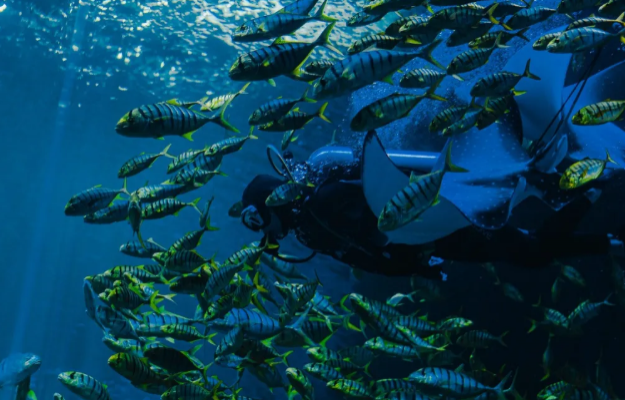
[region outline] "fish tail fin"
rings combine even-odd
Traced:
[[[249,86],[251,83],[252,82],[247,82],[237,93],[237,95],[247,94],[246,90]]]
[[[303,324],[307,319],[307,317],[312,307],[310,304],[306,309],[298,318],[294,323],[288,326],[292,330],[300,335],[308,345],[313,346],[313,347],[318,345],[304,332],[302,328]]]
[[[141,233],[139,229],[138,229],[136,233],[138,239],[141,245],[145,250],[146,248],[144,241],[143,241]]]
[[[171,158],[175,158],[175,157],[168,154],[168,150],[169,150],[172,144],[170,142],[170,144],[166,146],[164,150],[160,153],[160,155]]]
[[[516,390],[515,387],[516,381],[518,374],[518,368],[515,372],[513,379],[508,389],[504,390],[505,395],[506,394],[510,393],[514,395],[515,399],[518,399],[520,396]]]
[[[612,297],[613,293],[610,293],[603,302],[603,304],[608,306],[612,306],[616,305],[614,303],[610,303],[609,300]]]
[[[514,36],[518,37],[524,40],[529,42],[530,41],[529,38],[526,37],[525,34],[529,29],[531,27],[527,27],[525,28],[524,28],[515,33]]]
[[[212,363],[208,363],[204,368],[202,368],[201,374],[202,372],[202,377],[204,380],[204,382],[208,382],[207,372],[208,370],[212,365]]]
[[[493,24],[498,25],[502,24],[501,23],[501,22],[494,18],[493,13],[498,6],[500,4],[496,2],[487,10],[486,15],[486,16]]]
[[[149,300],[149,304],[152,309],[158,314],[162,313],[157,305],[157,302],[156,302],[158,294],[158,291],[154,291],[154,293],[150,296]]]
[[[257,290],[261,293],[269,293],[269,290],[262,286],[259,282],[259,276],[260,272],[257,272],[254,277],[253,282],[253,283]]]
[[[425,7],[431,15],[435,13],[428,1],[426,0],[421,5]]]
[[[308,91],[309,89],[307,88],[303,94],[299,101],[301,102],[316,103],[316,100],[312,99],[307,97]]]
[[[323,286],[322,282],[321,282],[316,269],[315,270],[315,280],[318,285],[323,287]]]
[[[325,47],[330,50],[339,54],[342,54],[339,50],[332,45],[329,39],[330,39],[330,35],[333,29],[336,24],[336,22],[332,22],[331,24],[327,26],[317,39],[314,44],[317,45]]]
[[[346,311],[347,312],[351,312],[351,311],[345,304],[346,300],[349,298],[349,294],[345,294],[347,295],[343,296],[339,303],[340,307]]]
[[[173,299],[176,295],[174,292],[173,294],[165,295],[161,295],[161,297],[170,301],[175,304],[176,304],[174,300]]]
[[[545,380],[549,379],[550,375],[550,370],[547,366],[545,375],[541,378],[541,382],[545,381]]]
[[[241,132],[240,131],[226,120],[225,116],[225,112],[228,107],[232,101],[232,99],[229,100],[224,104],[216,122],[223,127],[228,130],[237,133]]]
[[[502,44],[501,45],[502,33],[499,33],[495,42],[494,46],[492,47],[497,48],[504,49],[502,48],[506,48],[510,47]]]
[[[531,59],[527,59],[529,60],[527,61],[523,75],[525,77],[535,80],[541,80],[541,78],[535,75],[530,72],[530,65]]]
[[[434,93],[444,78],[444,76],[441,78],[425,92],[424,97],[434,100],[443,101],[447,101],[447,99],[438,95]]]
[[[251,126],[249,135],[248,136],[249,139],[254,139],[254,140],[258,139],[258,136],[257,136],[253,134],[254,128],[254,126]]]
[[[508,347],[506,343],[503,340],[503,339],[509,332],[510,331],[506,331],[497,338],[499,343],[503,346],[506,347]]]
[[[533,319],[530,319],[531,325],[531,326],[527,333],[531,333],[536,330],[537,326],[537,321]]]
[[[332,123],[332,121],[327,118],[324,114],[324,112],[326,109],[328,105],[328,101],[321,106],[316,115],[317,116],[323,120],[329,123]]]
[[[362,332],[362,330],[351,323],[350,319],[351,315],[350,313],[343,318],[343,325],[345,329],[352,330],[358,332]]]
[[[206,335],[206,339],[210,344],[215,345],[215,343],[212,339],[218,334],[217,332],[212,334],[211,334],[207,336]]]
[[[290,351],[288,351],[278,357],[282,358],[281,359],[283,364],[284,364],[288,367],[289,366],[288,359],[287,359],[289,355],[290,355],[294,352],[292,350]]]
[[[625,25],[625,24],[623,24],[624,19],[625,21],[625,12],[622,13],[617,17],[615,21],[619,22],[620,23],[622,24],[620,25]]]
[[[447,172],[468,172],[468,170],[453,164],[451,158],[452,141],[450,141],[448,146],[447,151],[445,158],[445,162],[444,171]]]
[[[418,57],[422,58],[441,69],[446,71],[446,68],[432,56],[433,51],[443,42],[441,38],[435,40],[430,44],[425,47],[420,51],[416,53]]]
[[[610,155],[610,154],[607,148],[606,149],[606,163],[609,162],[613,163],[614,164],[619,165],[615,162],[617,161],[614,161]]]
[[[334,18],[329,17],[324,14],[327,3],[327,0],[324,0],[316,14],[313,17],[313,19],[326,22],[337,22],[338,20]]]
[[[493,388],[499,400],[506,400],[506,392],[504,389],[504,387],[506,383],[510,377],[512,373],[510,372],[504,377],[498,385]]]

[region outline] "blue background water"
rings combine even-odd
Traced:
[[[58,373],[69,370],[85,372],[108,384],[112,399],[153,397],[135,389],[105,364],[111,353],[101,342],[101,332],[85,315],[81,285],[83,278],[121,264],[141,264],[141,260],[129,258],[118,251],[119,245],[133,238],[127,223],[99,226],[84,224],[80,218],[65,217],[62,209],[69,198],[77,192],[97,184],[116,189],[123,184],[115,175],[123,162],[142,152],[158,152],[171,141],[173,154],[224,138],[224,131],[209,125],[196,134],[193,144],[179,138],[163,141],[128,139],[114,133],[114,123],[131,108],[175,96],[190,99],[200,98],[208,90],[223,92],[236,90],[240,85],[216,80],[184,80],[173,87],[143,78],[141,72],[154,72],[137,60],[126,66],[111,65],[101,41],[117,46],[128,38],[116,29],[93,30],[93,6],[73,7],[67,19],[58,12],[69,7],[42,1],[33,7],[13,1],[0,16],[0,23],[7,28],[0,46],[0,124],[2,131],[3,194],[0,198],[3,284],[0,293],[0,357],[15,351],[30,351],[40,355],[44,364],[32,381],[39,398],[50,398],[55,391],[74,398],[56,379]],[[501,280],[514,283],[527,298],[521,305],[504,298],[485,271],[476,265],[456,265],[446,266],[451,280],[445,284],[446,302],[418,306],[436,320],[448,315],[459,315],[474,320],[477,327],[497,334],[512,331],[506,338],[509,347],[482,355],[493,370],[506,363],[507,369],[520,368],[519,392],[535,393],[539,389],[540,359],[548,338],[544,332],[527,335],[528,318],[537,314],[530,304],[547,295],[558,268],[531,273],[506,266],[499,267]],[[222,169],[229,177],[217,177],[202,189],[185,195],[184,199],[217,197],[212,209],[213,223],[221,230],[206,234],[199,253],[222,258],[259,237],[246,229],[237,220],[227,217],[227,209],[239,198],[246,184],[258,173],[272,173],[263,153],[267,143],[279,144],[279,134],[269,134],[247,144],[241,152],[227,157]],[[593,365],[601,351],[614,372],[622,365],[623,309],[609,308],[587,328],[583,338],[558,341],[556,349],[561,364],[567,362],[593,373]],[[323,292],[337,301],[345,294],[356,291],[382,300],[396,292],[409,292],[408,280],[366,275],[360,282],[351,276],[348,268],[321,255],[302,268],[311,277],[315,269],[324,283]],[[299,142],[291,147],[297,159],[304,159],[315,149],[330,141],[332,130],[339,128],[339,141],[357,146],[357,136],[343,128],[353,109],[394,89],[377,84],[350,99],[344,98],[331,103],[328,115],[335,123],[334,127],[315,121],[307,127]],[[604,257],[566,260],[579,268],[588,281],[588,290],[578,290],[569,285],[559,308],[568,311],[587,296],[597,301],[609,294],[609,267]],[[241,96],[229,111],[229,118],[237,127],[245,128],[247,117],[258,103],[278,95],[299,97],[306,85],[281,79],[276,90],[263,83],[250,86],[250,96]],[[191,210],[183,210],[179,217],[145,222],[142,234],[166,246],[197,225],[197,215]],[[417,367],[390,359],[378,359],[370,370],[375,377],[403,377]],[[145,44],[146,64],[154,64],[154,58],[180,57],[179,43],[153,43]],[[129,188],[165,180],[166,161],[158,160],[151,170],[129,179]],[[406,147],[436,150],[441,143],[422,136],[420,141],[386,133],[384,142]],[[238,52],[220,41],[208,39],[205,45],[211,58],[228,65]],[[363,342],[360,335],[342,331],[330,340],[331,349]],[[248,376],[243,380],[246,395],[272,398],[265,388]],[[194,77],[213,74],[211,66],[186,60],[183,68]],[[191,316],[196,304],[187,297],[170,310]],[[308,254],[306,249],[289,239],[283,249],[294,254]],[[423,114],[418,114],[392,129],[409,130]],[[232,372],[214,366],[210,374],[233,378]],[[292,357],[291,365],[301,367],[306,359],[301,352]],[[209,345],[198,354],[206,362],[210,361]],[[330,394],[315,381],[318,397]],[[448,52],[439,56],[444,64],[452,57]],[[42,16],[58,18],[54,23]],[[307,105],[313,111],[319,105]],[[53,53],[62,48],[63,55]]]

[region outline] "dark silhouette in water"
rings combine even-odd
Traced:
[[[336,166],[331,177],[326,179],[313,188],[305,188],[303,197],[292,204],[269,208],[264,202],[274,189],[285,183],[284,179],[268,175],[258,175],[249,184],[243,194],[243,223],[250,229],[263,232],[274,239],[282,239],[291,231],[302,244],[313,250],[330,256],[352,267],[369,272],[392,276],[406,276],[416,274],[433,279],[442,279],[440,266],[429,264],[431,255],[448,261],[470,262],[504,262],[526,268],[546,267],[557,258],[574,256],[607,254],[614,247],[623,247],[620,241],[611,242],[610,238],[603,234],[588,234],[576,232],[577,226],[592,206],[599,192],[589,192],[587,196],[580,196],[547,219],[538,230],[530,232],[507,225],[497,230],[486,230],[473,226],[466,227],[433,242],[423,245],[413,245],[390,243],[377,227],[378,220],[367,204],[360,181],[354,180],[353,166]]]

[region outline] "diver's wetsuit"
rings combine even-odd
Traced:
[[[441,279],[440,267],[427,264],[431,255],[448,260],[470,262],[506,262],[524,267],[538,267],[545,266],[558,257],[593,254],[606,254],[611,246],[607,235],[580,235],[573,233],[579,222],[590,208],[593,203],[582,195],[548,219],[540,230],[529,233],[507,226],[499,230],[487,231],[474,227],[464,228],[426,245],[385,244],[386,238],[377,228],[377,216],[369,209],[360,184],[334,180],[329,180],[313,189],[308,188],[305,196],[295,203],[270,209],[263,204],[270,191],[286,181],[269,175],[260,175],[249,184],[243,196],[243,207],[255,205],[264,221],[271,220],[272,214],[281,220],[282,236],[292,231],[299,241],[311,249],[330,256],[355,268],[374,273],[395,276],[406,276],[415,274],[434,279]]]

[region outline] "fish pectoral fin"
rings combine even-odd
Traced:
[[[389,84],[392,85],[394,84],[392,78],[392,77],[394,73],[392,73],[381,79],[381,82],[384,82]]]
[[[262,63],[261,65],[264,67],[268,67],[275,59],[276,58],[272,56],[268,56],[270,57],[265,58]]]
[[[348,80],[352,80],[355,78],[355,74],[353,72],[351,68],[348,68],[344,69],[340,77]]]

